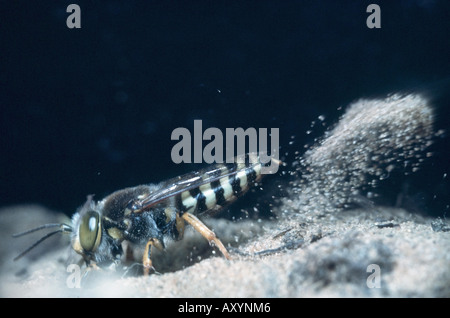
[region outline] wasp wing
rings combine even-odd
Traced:
[[[136,202],[134,212],[139,212],[147,209],[171,197],[186,191],[194,190],[205,184],[216,182],[225,177],[229,177],[229,180],[233,179],[233,176],[246,169],[255,169],[256,166],[261,165],[259,158],[256,154],[248,154],[243,158],[237,158],[234,163],[217,164],[207,168],[180,176],[166,181],[160,184],[160,189],[150,193],[145,197]],[[254,180],[259,179],[259,175],[256,175]]]
[[[137,208],[134,212],[138,212],[142,210],[146,210],[151,207],[169,198],[185,191],[189,191],[197,188],[203,185],[217,181],[224,177],[230,177],[236,174],[239,170],[238,165],[234,164],[217,164],[212,167],[189,173],[173,178],[163,182],[159,185],[159,189],[149,194],[135,203]]]

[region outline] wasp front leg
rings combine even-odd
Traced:
[[[189,224],[198,232],[212,244],[213,244],[219,248],[219,249],[226,259],[230,260],[231,258],[227,250],[221,241],[216,237],[215,233],[211,230],[199,219],[195,216],[192,214],[188,213],[184,213],[181,217],[183,219]]]
[[[144,251],[143,258],[144,276],[148,276],[150,272],[150,269],[153,269],[151,258],[151,256],[152,248],[155,247],[159,249],[159,250],[163,250],[163,244],[158,239],[154,238],[151,238],[147,243]]]

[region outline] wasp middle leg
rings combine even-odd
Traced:
[[[151,269],[153,268],[151,258],[151,252],[153,247],[155,247],[159,249],[159,250],[163,250],[163,245],[159,240],[155,238],[151,238],[147,243],[144,251],[143,258],[144,275],[147,276],[149,275]]]

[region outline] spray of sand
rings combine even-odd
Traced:
[[[361,99],[351,104],[335,126],[327,132],[319,142],[307,151],[299,161],[300,165],[301,180],[295,192],[299,194],[299,210],[304,209],[309,211],[316,209],[322,212],[333,211],[347,206],[363,192],[366,196],[381,180],[386,178],[395,170],[400,170],[406,174],[419,170],[420,165],[428,154],[424,151],[432,143],[433,135],[433,110],[426,99],[420,95],[413,94],[405,95],[396,94],[383,99]]]

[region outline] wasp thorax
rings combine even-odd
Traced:
[[[85,251],[94,251],[98,246],[100,242],[101,236],[101,221],[99,213],[91,210],[85,213],[82,217],[79,228],[79,237],[80,243],[82,247]]]

